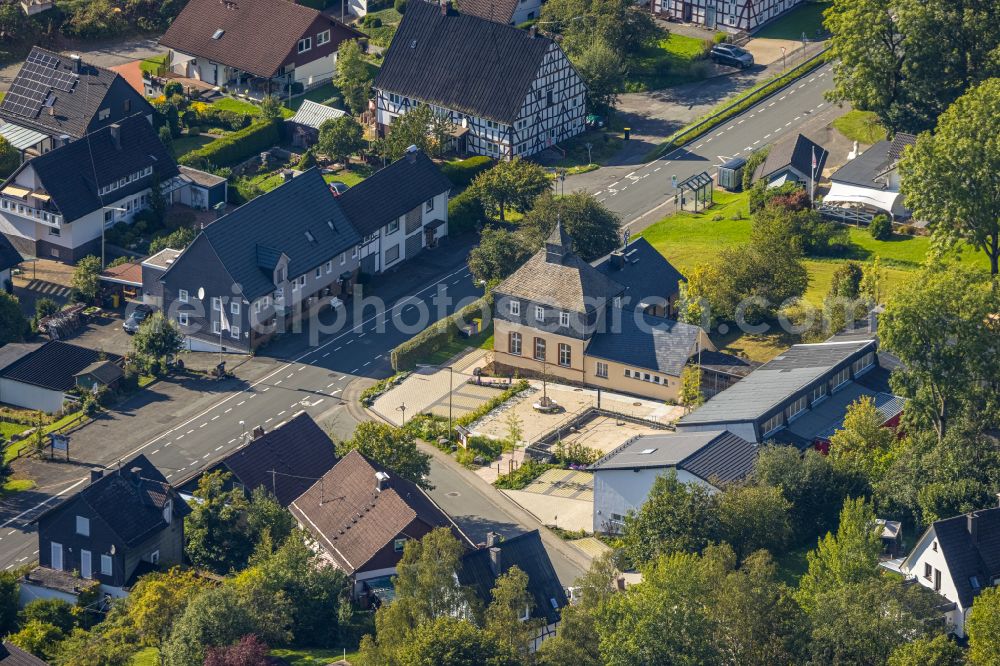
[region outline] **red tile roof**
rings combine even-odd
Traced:
[[[107,268],[101,272],[100,276],[102,280],[118,283],[124,283],[136,286],[142,286],[142,271],[141,264],[137,262],[131,262]]]

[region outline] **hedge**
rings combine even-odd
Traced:
[[[215,140],[199,149],[182,156],[179,162],[184,165],[202,169],[209,167],[231,166],[281,143],[283,134],[283,121],[278,119],[255,122],[243,129]]]
[[[415,336],[393,349],[391,353],[391,362],[393,369],[397,372],[412,370],[420,359],[440,349],[456,339],[460,334],[457,321],[468,321],[479,313],[484,319],[489,317],[489,311],[492,307],[492,296],[487,295],[464,307],[454,314],[435,322]]]
[[[467,190],[452,198],[448,203],[448,218],[449,234],[453,236],[472,230],[485,220],[485,212],[481,202],[473,191]]]
[[[449,179],[454,185],[456,190],[461,190],[467,188],[471,183],[475,176],[491,167],[493,163],[492,159],[486,156],[475,156],[463,160],[448,162],[441,166],[441,170]]]
[[[455,424],[465,427],[469,426],[476,421],[482,418],[511,399],[530,387],[529,383],[525,380],[520,380],[509,388],[482,404],[474,410],[455,419]]]

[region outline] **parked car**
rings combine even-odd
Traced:
[[[332,181],[328,183],[328,184],[331,191],[335,197],[339,197],[345,192],[346,192],[349,186],[342,182],[338,181]]]
[[[710,55],[711,59],[719,64],[746,69],[754,65],[754,56],[746,50],[738,46],[729,44],[719,44],[712,47]]]
[[[133,334],[137,332],[142,322],[152,314],[153,310],[151,306],[140,304],[130,314],[123,323],[123,329],[128,334]]]

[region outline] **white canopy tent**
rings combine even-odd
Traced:
[[[823,204],[829,204],[844,203],[861,205],[884,211],[894,216],[905,216],[907,212],[900,199],[900,193],[886,190],[880,190],[834,182],[828,194],[823,197]]]

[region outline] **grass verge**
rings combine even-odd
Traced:
[[[306,648],[291,649],[270,649],[270,656],[280,658],[292,666],[323,666],[342,659],[352,663],[357,662],[359,652],[355,649],[350,650],[340,649]]]
[[[871,145],[886,138],[887,134],[885,127],[881,125],[875,113],[857,110],[851,110],[833,121],[832,126],[849,140],[856,141],[862,144]]]
[[[780,18],[765,26],[753,35],[754,38],[801,40],[804,33],[808,39],[813,39],[826,33],[823,24],[823,12],[833,3],[828,1],[812,1],[800,4]]]
[[[706,41],[693,37],[672,33],[667,38],[659,40],[656,45],[645,48],[631,59],[629,70],[625,85],[626,92],[638,92],[660,89],[706,78],[710,68],[709,63],[703,59]]]

